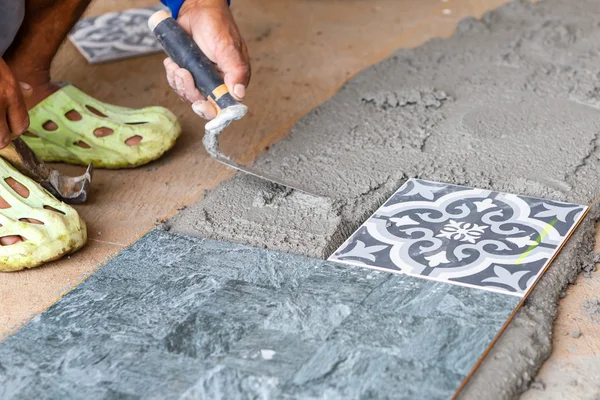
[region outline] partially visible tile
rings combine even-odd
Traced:
[[[77,23],[69,35],[70,40],[78,49],[90,64],[94,64],[161,52],[162,48],[148,27],[147,22],[150,16],[155,12],[164,8],[162,5],[153,7],[139,8],[110,13],[95,17],[83,19]]]
[[[586,206],[415,179],[410,179],[328,259],[348,264],[365,266],[486,290],[521,296],[526,294],[569,236],[587,210]]]

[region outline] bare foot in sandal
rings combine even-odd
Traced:
[[[87,239],[86,226],[73,208],[57,200],[44,190],[36,183],[16,170],[5,159],[0,158],[0,272],[9,272],[38,266],[73,252],[82,247]]]

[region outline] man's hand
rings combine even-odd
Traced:
[[[192,37],[209,59],[215,63],[223,75],[225,84],[232,95],[240,101],[245,97],[245,91],[250,79],[251,72],[247,47],[236,25],[226,0],[186,0],[182,6],[179,13],[178,22]],[[210,120],[216,116],[216,110],[212,104],[203,97],[195,86],[193,77],[188,71],[180,67],[168,57],[164,62],[169,84],[182,98],[192,103],[193,110],[202,117]]]
[[[18,82],[13,75],[11,71],[1,57],[0,60],[0,149],[5,147],[11,142],[11,135],[19,135],[25,132],[29,127],[29,117],[24,98],[32,95],[32,88],[27,84]]]

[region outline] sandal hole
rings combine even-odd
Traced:
[[[4,198],[0,196],[0,209],[6,209],[11,208],[11,206]]]
[[[81,148],[88,149],[92,147],[88,144],[82,141],[79,141],[73,144]]]
[[[81,114],[75,110],[73,109],[65,113],[65,117],[71,121],[80,121],[82,118]]]
[[[7,184],[20,196],[26,199],[29,197],[30,193],[29,189],[25,186],[17,181],[13,178],[9,177],[4,179]]]
[[[138,144],[142,141],[142,137],[138,135],[136,135],[127,139],[125,142],[128,146],[134,146]]]
[[[41,221],[33,218],[20,218],[19,221],[33,224],[40,225],[45,225],[44,222]]]
[[[58,125],[53,121],[52,120],[48,120],[41,126],[47,131],[55,131],[58,129]]]
[[[110,128],[106,127],[99,127],[101,128],[96,128],[93,133],[97,137],[104,137],[112,135],[114,132],[114,130]]]
[[[100,117],[107,118],[107,115],[104,114],[95,108],[91,106],[87,105],[86,104],[86,108],[91,112],[96,115]]]
[[[42,207],[46,210],[52,211],[63,215],[66,215],[66,213],[50,206],[46,205],[45,205]]]
[[[149,123],[146,121],[141,121],[139,122],[126,122],[127,125],[141,125]]]
[[[27,239],[22,236],[18,235],[6,235],[8,236],[4,236],[0,237],[0,245],[3,246],[8,246],[15,245],[21,242],[25,242]]]

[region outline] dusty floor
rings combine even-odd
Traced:
[[[459,19],[468,15],[478,16],[486,10],[497,7],[506,1],[370,1],[330,1],[317,4],[311,1],[281,1],[253,0],[237,6],[234,11],[253,55],[254,71],[253,86],[272,90],[250,91],[248,102],[252,112],[243,123],[233,126],[224,137],[224,147],[237,157],[251,160],[270,143],[284,136],[297,118],[333,94],[342,83],[359,70],[387,56],[396,48],[417,46],[432,37],[450,35]],[[0,302],[7,307],[0,318],[0,330],[6,333],[54,301],[62,293],[152,226],[155,220],[169,214],[185,201],[196,202],[201,199],[203,190],[231,176],[231,172],[209,159],[198,140],[203,124],[168,89],[162,76],[160,55],[93,67],[87,66],[69,43],[62,50],[54,69],[56,79],[68,80],[101,99],[131,106],[161,104],[172,108],[182,119],[184,136],[174,150],[154,165],[133,171],[103,172],[96,175],[96,193],[91,203],[80,209],[92,232],[90,245],[72,258],[35,271],[0,276]],[[580,304],[600,291],[600,276],[592,273],[592,278],[581,277],[562,301],[554,336],[554,354],[540,371],[538,387],[523,396],[528,399],[547,398],[549,392],[562,398],[594,393],[599,389],[583,378],[593,370],[593,355],[598,352],[599,320],[587,314]],[[121,2],[105,0],[95,2],[89,11],[91,15],[134,5],[151,5],[152,1]],[[308,16],[289,21],[289,14]],[[572,335],[577,329],[583,334],[577,338]],[[294,47],[294,53],[285,50]]]

